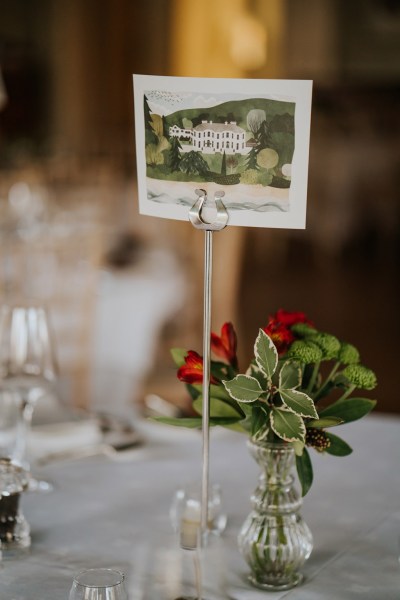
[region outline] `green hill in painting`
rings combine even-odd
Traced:
[[[295,103],[261,98],[251,98],[242,100],[234,100],[206,108],[198,109],[196,108],[177,111],[165,117],[165,124],[168,126],[175,124],[183,128],[183,118],[190,120],[194,127],[203,120],[212,120],[216,122],[236,121],[238,125],[247,130],[247,115],[251,109],[261,109],[265,111],[267,116],[267,122],[270,122],[276,116],[288,115],[293,124],[292,126],[294,130],[294,123]]]

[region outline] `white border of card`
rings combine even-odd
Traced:
[[[215,192],[222,190],[226,193],[223,199],[229,214],[229,225],[259,227],[305,229],[306,217],[308,165],[311,112],[312,80],[269,80],[198,78],[133,75],[135,114],[136,149],[139,208],[140,214],[187,221],[190,207],[197,199],[195,188],[205,189],[210,200]],[[149,102],[150,113],[157,111],[167,115],[182,108],[206,109],[224,102],[257,98],[295,103],[294,116],[294,131],[295,139],[293,156],[290,168],[290,187],[282,190],[270,186],[237,184],[233,185],[222,185],[212,182],[183,184],[178,181],[166,181],[147,177],[145,141],[145,123],[144,96],[152,98],[153,102]],[[177,97],[178,104],[169,101]],[[149,184],[155,187],[150,191]]]

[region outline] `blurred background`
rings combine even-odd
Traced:
[[[307,221],[306,231],[230,228],[215,235],[214,266],[213,330],[218,331],[225,320],[234,321],[239,337],[239,354],[243,369],[249,360],[258,330],[279,307],[305,311],[317,326],[359,346],[363,362],[378,373],[378,410],[399,413],[397,394],[397,340],[400,336],[398,269],[400,253],[400,117],[400,3],[395,0],[151,0],[136,2],[131,0],[0,0],[0,282],[2,302],[30,296],[47,304],[51,314],[62,374],[68,382],[65,393],[75,406],[141,403],[148,394],[157,394],[179,405],[185,402],[184,388],[176,379],[168,348],[176,345],[201,351],[203,236],[186,223],[152,219],[138,215],[134,142],[132,74],[259,78],[314,79]]]

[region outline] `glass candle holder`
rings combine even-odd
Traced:
[[[189,547],[195,546],[197,533],[201,520],[201,485],[193,483],[182,487],[177,490],[174,495],[170,510],[170,517],[171,523],[175,532],[180,532],[183,544]],[[223,510],[221,490],[219,484],[212,484],[209,488],[208,511],[208,532],[214,534],[219,535],[225,530],[227,522],[227,517]]]

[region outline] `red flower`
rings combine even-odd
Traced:
[[[310,325],[313,325],[303,312],[290,312],[283,309],[278,309],[277,313],[269,320],[273,319],[282,325],[289,327],[297,323],[306,323]]]
[[[211,333],[211,349],[215,355],[226,361],[236,370],[238,369],[237,348],[237,336],[232,323],[227,322],[223,324],[221,331],[221,335],[219,336],[214,333]]]
[[[190,350],[187,354],[185,358],[185,364],[179,368],[177,373],[178,379],[186,383],[191,384],[203,384],[203,359],[197,352]],[[216,379],[211,376],[210,383],[214,384],[218,383]]]
[[[303,312],[290,312],[280,308],[271,318],[270,316],[267,326],[263,329],[272,339],[277,349],[279,354],[284,354],[288,349],[291,343],[296,339],[290,328],[297,323],[306,323],[312,326],[314,325],[306,316]]]
[[[270,318],[268,325],[263,329],[271,338],[275,345],[279,354],[284,354],[288,349],[290,345],[295,339],[293,333],[284,325]]]

